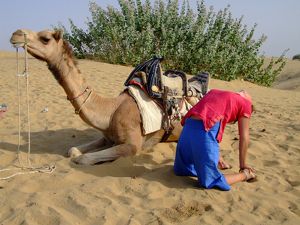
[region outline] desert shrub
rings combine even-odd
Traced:
[[[298,55],[294,55],[292,59],[295,60],[300,60],[300,54],[296,54]]]
[[[257,41],[253,37],[255,32],[256,24],[250,30],[242,23],[243,18],[233,18],[229,6],[218,12],[214,12],[212,7],[207,8],[203,0],[197,2],[197,11],[192,10],[187,0],[180,6],[177,0],[156,0],[153,6],[149,0],[119,0],[119,9],[110,6],[104,9],[99,6],[94,2],[89,2],[91,17],[88,21],[86,30],[79,28],[70,20],[70,32],[66,31],[65,36],[70,42],[77,56],[83,58],[91,58],[111,63],[135,65],[155,55],[159,55],[165,58],[163,66],[170,69],[176,69],[194,74],[200,71],[207,71],[211,73],[212,77],[224,80],[242,79],[267,86],[271,85],[277,75],[285,65],[284,54],[280,57],[271,61],[267,66],[263,66],[265,58],[258,52],[266,38],[263,34]]]

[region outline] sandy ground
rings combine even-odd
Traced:
[[[56,171],[51,174],[36,173],[18,176],[8,180],[0,180],[0,224],[6,225],[17,224],[27,225],[66,224],[74,225],[81,224],[128,224],[132,225],[141,224],[294,224],[300,224],[300,96],[299,87],[300,61],[289,61],[285,70],[276,83],[276,87],[294,91],[262,87],[242,81],[225,82],[217,80],[211,80],[211,88],[234,90],[247,89],[253,97],[257,111],[253,116],[251,123],[251,140],[249,151],[248,163],[258,170],[258,181],[254,183],[240,183],[232,186],[232,191],[206,190],[198,187],[195,179],[188,177],[178,177],[173,174],[172,167],[175,153],[176,143],[161,143],[150,150],[129,158],[121,158],[113,162],[92,166],[81,166],[73,164],[65,155],[69,148],[95,139],[101,134],[86,125],[74,114],[74,110],[67,100],[64,92],[50,73],[44,63],[31,58],[29,62],[30,78],[31,157],[33,165],[56,164]],[[16,61],[13,53],[0,52],[0,102],[8,104],[9,110],[4,119],[0,121],[0,168],[9,167],[13,163],[18,145],[18,107],[16,71]],[[79,67],[89,83],[103,96],[116,96],[123,88],[123,83],[132,68],[84,60],[80,60]],[[228,125],[220,148],[225,159],[234,167],[226,173],[238,170],[238,135],[236,125]],[[27,137],[25,118],[26,105],[22,103],[22,117],[21,147],[23,159],[26,163]],[[9,174],[2,172],[1,177]],[[24,80],[20,85],[24,89]],[[48,112],[41,112],[48,107]],[[22,99],[24,103],[25,94]]]
[[[289,60],[281,73],[277,78],[274,83],[273,87],[286,90],[293,90],[300,91],[300,60]]]

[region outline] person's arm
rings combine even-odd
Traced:
[[[253,169],[249,167],[248,167],[246,163],[246,159],[249,141],[249,130],[250,118],[242,117],[240,117],[238,121],[239,137],[240,135],[239,142],[239,157],[240,169],[244,169],[246,168]]]

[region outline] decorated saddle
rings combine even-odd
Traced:
[[[186,74],[180,71],[174,70],[168,70],[163,73],[161,67],[161,62],[164,58],[155,56],[151,59],[144,62],[135,67],[128,77],[124,84],[128,88],[129,92],[136,100],[142,115],[143,122],[144,134],[150,133],[163,128],[167,134],[173,130],[172,122],[176,120],[180,120],[192,106],[186,101],[186,97],[195,97],[199,99],[207,92],[209,77],[209,73],[202,73],[195,76],[188,80]],[[146,119],[151,114],[157,118]],[[157,107],[157,109],[151,110],[152,106]],[[150,129],[146,127],[150,125]],[[143,117],[143,111],[145,115]]]

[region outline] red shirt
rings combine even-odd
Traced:
[[[202,120],[206,131],[210,130],[214,126],[216,122],[220,121],[220,129],[217,138],[218,142],[221,142],[224,130],[227,123],[233,122],[237,120],[241,117],[245,117],[250,118],[252,111],[252,103],[247,99],[243,97],[239,94],[235,92],[226,91],[213,89],[206,94],[196,105],[191,108],[181,121],[181,124],[184,125],[186,119],[192,117],[196,117]]]

